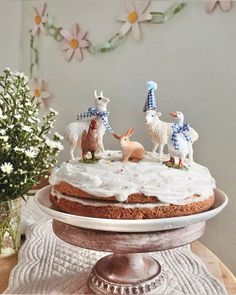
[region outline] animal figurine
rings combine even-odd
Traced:
[[[130,127],[124,135],[120,135],[116,133],[113,133],[113,135],[116,139],[120,140],[120,142],[122,153],[122,161],[125,162],[129,161],[129,160],[133,162],[137,162],[143,159],[145,154],[145,151],[143,146],[138,142],[134,141],[130,141],[129,138],[130,137],[134,134],[134,129]]]
[[[90,160],[94,161],[96,160],[95,156],[95,152],[97,149],[98,144],[97,129],[97,124],[96,120],[92,119],[90,124],[89,127],[88,131],[84,130],[82,136],[81,142],[82,156],[83,161],[86,161],[87,159],[85,157],[88,152],[91,152],[92,157]]]
[[[109,112],[107,112],[107,105],[110,100],[104,96],[102,90],[99,96],[96,90],[94,91],[95,103],[95,108],[88,108],[88,112],[82,113],[78,115],[78,120],[87,119],[94,117],[96,118],[97,126],[98,146],[97,150],[101,152],[105,151],[103,143],[103,137],[105,133],[106,129],[111,133],[113,132],[111,128],[108,123]],[[88,130],[90,123],[89,119],[84,121],[74,122],[69,124],[66,128],[65,133],[65,137],[69,143],[69,149],[72,161],[75,157],[74,153],[77,146],[79,150],[79,156],[81,156],[81,140],[82,134],[84,130]]]
[[[168,151],[170,156],[170,160],[168,161],[162,162],[168,166],[177,168],[186,168],[184,164],[187,155],[193,153],[192,146],[192,141],[190,136],[189,135],[190,127],[189,129],[189,124],[184,124],[184,116],[182,112],[176,111],[177,112],[172,112],[169,114],[177,118],[177,123],[173,124],[172,127],[172,133],[171,137],[168,138]],[[178,166],[176,167],[175,164],[175,157],[179,158]]]
[[[145,119],[146,127],[150,141],[153,143],[152,153],[154,154],[159,147],[159,159],[162,160],[164,147],[167,144],[168,140],[172,134],[172,127],[173,123],[165,122],[161,120],[160,121],[161,113],[162,112],[158,112],[156,103],[154,90],[158,89],[157,88],[157,84],[152,81],[147,81],[148,96],[143,110],[145,113]],[[189,133],[192,140],[192,143],[198,140],[199,136],[197,132],[191,127]],[[193,153],[189,153],[189,163],[193,162]]]

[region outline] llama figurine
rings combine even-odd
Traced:
[[[103,143],[103,137],[107,129],[111,134],[113,131],[108,122],[109,113],[107,110],[107,105],[110,100],[104,96],[102,90],[99,96],[96,90],[94,91],[95,103],[95,108],[89,108],[87,112],[79,114],[77,118],[80,122],[73,122],[69,124],[66,128],[65,133],[65,137],[69,143],[69,147],[71,158],[72,160],[76,159],[74,153],[77,146],[79,150],[79,158],[81,155],[81,141],[82,135],[84,130],[88,131],[90,123],[90,120],[82,120],[85,119],[96,118],[97,127],[98,147],[98,152],[103,152],[105,151]]]

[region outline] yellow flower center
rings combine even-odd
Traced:
[[[79,42],[75,39],[71,39],[69,43],[70,43],[71,48],[75,49],[79,46]]]
[[[41,94],[41,93],[40,89],[35,89],[34,91],[34,95],[35,97],[39,97]]]
[[[131,23],[133,23],[137,21],[138,17],[138,15],[136,11],[131,12],[128,16],[128,21]]]
[[[41,22],[41,16],[37,15],[35,18],[35,22],[38,26]]]

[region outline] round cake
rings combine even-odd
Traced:
[[[89,164],[85,162],[76,160],[65,162],[58,168],[54,169],[50,177],[51,191],[49,198],[54,207],[61,211],[77,215],[100,218],[123,219],[139,219],[162,218],[181,216],[199,213],[207,210],[212,207],[215,198],[214,194],[215,182],[207,168],[194,162],[188,169],[178,169],[170,168],[160,162],[149,153],[146,153],[144,159],[136,163],[121,161],[122,153],[117,151],[107,151],[101,155],[98,162]]]

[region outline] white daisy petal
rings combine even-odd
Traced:
[[[77,22],[75,25],[73,25],[72,29],[71,27],[71,32],[73,32],[73,37],[76,38],[77,38],[77,36],[79,32],[79,26]]]
[[[36,35],[39,28],[39,26],[35,24],[32,30],[32,35],[35,36]]]
[[[127,33],[131,28],[131,23],[130,22],[126,22],[121,28],[120,30],[120,34],[123,36],[125,36]]]
[[[83,58],[82,52],[80,48],[77,48],[75,51],[75,56],[77,60],[81,61]]]
[[[73,39],[73,37],[71,33],[69,31],[62,29],[60,32],[60,33],[66,40],[71,41],[69,40]]]
[[[125,3],[126,8],[128,12],[131,12],[136,11],[136,6],[135,8],[134,0],[126,0]]]
[[[42,23],[40,23],[39,27],[42,33],[45,34],[46,34],[45,28],[44,27]]]
[[[66,50],[70,48],[70,46],[67,40],[63,39],[65,40],[62,40],[61,44],[61,48],[62,50]]]
[[[138,22],[140,22],[147,21],[152,19],[152,15],[149,13],[143,13],[145,14],[141,14],[138,18]]]
[[[44,16],[44,15],[46,11],[47,5],[48,4],[44,3],[39,10],[40,16]]]
[[[78,41],[82,40],[85,36],[87,32],[85,31],[80,30],[77,35],[77,39]]]
[[[43,23],[47,22],[48,19],[46,15],[41,18],[41,22]]]
[[[122,13],[121,15],[117,17],[117,20],[120,21],[125,21],[126,22],[128,18],[128,15],[130,14],[126,13]]]
[[[49,98],[50,96],[50,94],[48,92],[44,91],[41,92],[41,96],[44,100],[44,98]]]
[[[144,0],[146,1],[142,1],[142,5],[140,5],[137,9],[138,14],[142,14],[146,9],[150,3],[150,0]]]
[[[79,41],[79,47],[84,48],[84,47],[88,47],[89,43],[87,40],[83,40]]]
[[[138,22],[136,22],[132,24],[132,34],[134,38],[136,41],[140,40],[140,36],[141,38],[140,34],[140,30]]]
[[[40,14],[38,10],[38,8],[34,7],[33,8],[35,11],[36,15],[39,15]]]
[[[70,48],[69,48],[66,53],[66,61],[68,61],[69,62],[72,57],[74,53],[74,49]]]

